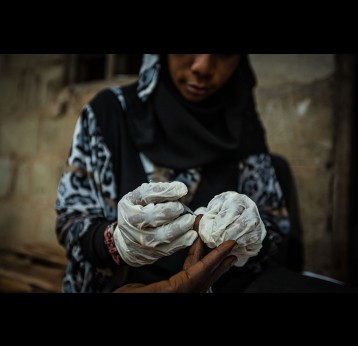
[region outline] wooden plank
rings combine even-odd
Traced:
[[[56,293],[61,291],[61,285],[62,279],[56,282],[48,281],[43,278],[39,278],[34,276],[29,273],[20,273],[16,271],[13,271],[2,268],[0,268],[0,277],[20,284],[33,286],[42,290],[45,292],[52,292]]]
[[[9,292],[12,288],[14,292],[41,292],[60,292],[61,290],[65,266],[60,267],[54,266],[53,263],[37,263],[35,259],[28,256],[24,256],[11,251],[4,251],[0,253],[0,292]]]
[[[32,288],[29,284],[17,281],[10,278],[0,276],[0,292],[5,293],[30,293],[32,292]]]
[[[33,260],[42,262],[57,266],[63,268],[66,266],[67,261],[64,249],[58,246],[58,247],[51,245],[45,244],[41,244],[35,243],[37,244],[25,244],[13,246],[10,246],[6,248],[0,248],[0,253],[14,253],[28,257]]]
[[[2,256],[0,259],[0,277],[19,282],[20,283],[30,285],[41,289],[48,292],[60,292],[64,273],[64,271],[56,268],[49,268],[42,265],[35,264],[27,261],[23,261],[19,258],[12,256]]]

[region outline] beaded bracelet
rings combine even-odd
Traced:
[[[117,222],[113,222],[113,223],[107,226],[104,232],[104,242],[107,247],[109,253],[116,264],[119,265],[121,260],[120,256],[117,249],[115,245],[113,234],[117,224]]]

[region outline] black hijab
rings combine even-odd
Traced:
[[[142,152],[157,165],[177,169],[188,169],[212,164],[222,161],[237,161],[252,154],[267,151],[264,131],[256,113],[253,95],[253,89],[256,83],[247,54],[242,54],[238,67],[228,82],[214,95],[201,103],[191,103],[184,99],[177,90],[172,81],[167,68],[166,57],[161,56],[161,69],[158,83],[153,93],[146,103],[146,116],[132,113],[132,126],[136,127],[136,135],[134,139],[141,152]]]
[[[232,77],[222,89],[204,102],[194,104],[183,99],[174,86],[168,73],[166,66],[162,59],[159,81],[154,91],[143,105],[139,98],[131,99],[131,93],[127,93],[127,101],[133,101],[127,109],[128,120],[132,137],[138,149],[157,165],[172,168],[177,171],[200,167],[201,175],[199,186],[189,206],[194,210],[201,206],[206,206],[214,196],[224,191],[236,191],[238,182],[238,161],[252,154],[267,152],[264,131],[256,113],[253,95],[253,88],[255,84],[255,78],[246,55],[242,55],[239,65]],[[147,284],[168,278],[175,273],[181,270],[189,248],[186,248],[159,260],[155,264],[129,269],[127,282],[139,282]],[[126,190],[135,185],[128,182],[136,179],[134,173],[125,166],[122,183]]]

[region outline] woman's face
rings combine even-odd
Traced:
[[[185,99],[191,102],[199,102],[204,100],[219,90],[230,78],[239,64],[240,54],[168,54],[168,68],[173,82],[180,93]]]

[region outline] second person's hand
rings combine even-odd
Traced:
[[[205,246],[199,237],[191,247],[183,267],[183,270],[169,278],[169,279],[146,285],[134,283],[125,285],[115,290],[113,293],[200,293],[206,292],[212,284],[222,276],[236,261],[236,256],[229,255],[236,243],[232,240],[226,241],[205,256],[204,257]]]

